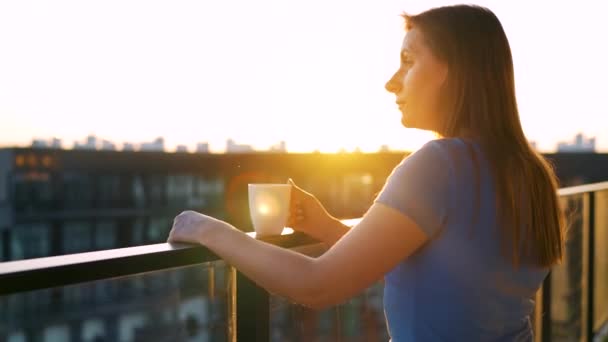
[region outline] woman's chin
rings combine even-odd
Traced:
[[[404,127],[409,128],[416,128],[414,123],[410,116],[403,114],[401,118],[401,122]]]

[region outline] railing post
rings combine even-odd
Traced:
[[[551,314],[551,282],[552,274],[550,271],[543,283],[542,290],[542,303],[541,320],[542,324],[541,329],[541,341],[546,342],[551,342],[551,321],[552,323]]]
[[[536,301],[534,309],[534,342],[541,342],[545,341],[544,339],[545,325],[548,324],[545,320],[546,313],[545,310],[545,293],[546,291],[545,286],[541,286],[537,293],[535,297]],[[547,277],[551,276],[549,274]]]
[[[270,312],[269,293],[250,280],[243,274],[237,271],[236,280],[236,337],[237,341],[256,341],[265,342],[269,341],[270,335],[270,324],[269,320]]]
[[[237,287],[236,283],[237,279],[237,270],[232,266],[226,264],[225,280],[227,299],[226,308],[227,306],[227,322],[226,326],[227,330],[226,333],[228,342],[236,342],[237,340]]]
[[[587,223],[587,245],[586,247],[588,264],[587,267],[587,277],[586,281],[587,291],[587,299],[586,315],[587,319],[583,328],[586,332],[585,335],[588,341],[592,341],[594,333],[594,277],[595,241],[595,192],[589,192],[588,194]]]

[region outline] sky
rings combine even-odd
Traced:
[[[122,144],[148,142],[162,135],[169,150],[182,143],[192,150],[197,142],[209,142],[212,151],[222,152],[228,138],[264,150],[284,139],[290,152],[354,150],[377,151],[384,143],[394,149],[414,150],[433,137],[429,132],[402,128],[394,97],[383,86],[398,67],[401,42],[404,36],[402,11],[414,14],[430,8],[458,2],[423,0],[306,0],[213,0],[197,1],[112,0],[100,1],[64,0],[44,1],[0,1],[0,146],[27,146],[35,138],[61,137],[66,148],[90,134]],[[597,138],[599,151],[608,152],[608,108],[606,104],[608,72],[607,27],[603,23],[607,4],[599,0],[561,1],[486,1],[474,2],[492,9],[502,22],[513,50],[517,93],[521,119],[527,138],[536,141],[541,151],[553,151],[558,141],[571,139],[578,131]]]

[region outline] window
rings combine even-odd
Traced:
[[[152,243],[158,243],[165,242],[167,238],[171,228],[172,227],[173,217],[152,217],[149,222],[148,233],[148,241]]]
[[[180,206],[187,206],[190,201],[191,201],[193,192],[193,177],[188,175],[172,175],[167,177],[167,194],[169,205],[173,207]]]
[[[141,208],[145,207],[146,203],[146,201],[143,181],[141,176],[134,176],[132,179],[132,196],[134,200],[134,204],[136,208]]]
[[[53,201],[53,192],[50,174],[45,172],[20,172],[15,174],[13,183],[15,194],[15,198],[14,198],[16,210],[19,212],[46,209],[50,209]]]
[[[218,210],[223,210],[224,200],[224,183],[222,179],[203,178],[201,177],[195,180],[193,192],[190,204],[189,205],[196,209],[213,211]]]
[[[137,218],[133,221],[132,240],[134,245],[141,245],[145,243],[146,242],[145,237],[145,219],[141,218]]]
[[[12,227],[11,242],[11,260],[16,260],[34,258],[50,256],[50,225],[41,223],[33,223],[31,224],[20,224]]]
[[[166,203],[165,199],[166,185],[166,177],[158,175],[148,175],[145,179],[145,185],[146,201],[149,205],[149,207],[153,207],[164,206]]]
[[[117,233],[116,230],[117,226],[116,222],[112,221],[103,221],[97,223],[95,230],[95,249],[108,249],[117,248],[117,241],[116,237]]]
[[[120,177],[117,175],[103,175],[98,178],[97,187],[97,203],[99,207],[106,208],[120,207]]]
[[[75,209],[90,208],[92,207],[93,193],[93,188],[91,178],[89,175],[73,172],[66,172],[63,176],[63,180],[65,204],[65,209]]]
[[[15,158],[15,166],[19,168],[24,167],[25,165],[25,156],[23,155],[17,155]]]
[[[63,226],[62,238],[63,246],[63,253],[67,254],[84,252],[92,250],[93,235],[92,224],[85,221],[66,221]]]
[[[7,176],[6,174],[0,173],[0,202],[2,202],[8,200],[8,189],[7,182],[8,184]]]

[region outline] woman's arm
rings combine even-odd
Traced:
[[[321,257],[313,258],[254,239],[226,224],[222,225],[204,223],[195,226],[217,227],[212,229],[191,229],[192,233],[185,234],[180,231],[180,224],[174,225],[169,241],[196,241],[206,246],[240,271],[260,286],[272,293],[289,298],[297,303],[318,309],[337,304],[352,297],[371,285],[426,242],[428,237],[413,221],[398,211],[382,204],[377,203],[372,206],[361,222],[347,232]],[[219,221],[212,218],[206,217],[215,222]]]
[[[344,224],[338,219],[334,219],[331,224],[320,229],[308,233],[312,236],[312,237],[322,242],[329,248],[333,246],[340,238],[350,231],[351,227]]]
[[[235,228],[219,229],[201,242],[228,263],[236,268],[257,284],[272,293],[286,297],[300,304],[307,305],[307,296],[314,291],[315,283],[312,279],[315,272],[315,259],[302,254],[255,239]]]

